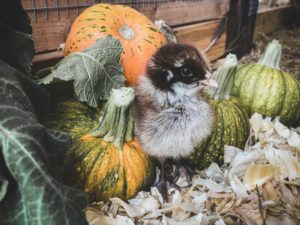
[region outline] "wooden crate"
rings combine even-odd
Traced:
[[[58,59],[62,57],[62,51],[58,50],[60,45],[65,42],[68,33],[72,23],[78,14],[79,14],[87,7],[99,2],[106,2],[116,4],[126,4],[138,10],[149,17],[152,20],[163,19],[174,28],[178,37],[181,42],[191,44],[195,46],[199,49],[203,49],[208,46],[215,31],[222,17],[229,9],[230,0],[187,0],[183,1],[175,0],[133,0],[129,1],[125,0],[101,1],[93,0],[21,0],[23,6],[28,13],[31,19],[33,30],[33,36],[35,43],[36,55],[34,59],[34,63],[38,63]],[[285,7],[269,8],[262,7],[257,16],[255,34],[258,32],[271,31],[289,23],[293,20],[292,16],[292,6],[283,6]],[[224,55],[226,39],[226,34],[223,34],[218,42],[207,53],[209,60],[214,60]]]
[[[162,0],[122,1],[118,1],[74,0],[21,0],[23,6],[28,13],[31,19],[33,30],[33,37],[35,42],[36,56],[34,62],[46,61],[54,58],[62,57],[62,51],[57,51],[60,45],[65,42],[68,32],[73,21],[79,13],[89,6],[99,2],[107,2],[115,4],[126,4],[138,10],[147,16],[152,20],[163,19],[178,31],[179,38],[185,42],[189,43],[184,31],[185,27],[189,30],[191,24],[198,24],[194,27],[200,28],[199,23],[209,21],[214,21],[213,24],[225,14],[228,10],[229,4],[229,0],[188,0],[184,1],[172,0]],[[197,47],[204,47],[209,44],[212,35],[212,31],[204,32],[199,36],[199,40],[192,40]],[[205,23],[202,31],[208,28],[215,28],[216,25],[208,25]],[[222,51],[211,59],[218,57],[224,53]],[[201,41],[201,45],[196,44]],[[215,54],[209,53],[210,56]]]

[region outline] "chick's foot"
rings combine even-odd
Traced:
[[[160,158],[159,160],[159,164],[156,168],[156,177],[153,186],[157,187],[158,190],[162,195],[165,201],[166,199],[167,201],[168,193],[168,186],[167,181],[165,175],[165,160],[164,158]]]
[[[176,184],[180,177],[183,177],[187,182],[189,187],[190,186],[192,185],[192,176],[194,175],[194,171],[184,160],[180,159],[181,160],[174,160],[173,163],[173,170],[170,174],[169,178],[168,179],[171,183],[176,185],[177,186]]]
[[[192,185],[192,177],[194,173],[193,169],[186,164],[183,160],[171,160],[159,159],[159,164],[156,168],[156,178],[154,183],[153,186],[157,187],[157,188],[162,195],[165,201],[166,200],[168,199],[168,191],[170,187],[174,188],[181,191],[181,187],[176,184],[179,178],[182,177],[187,181],[189,187],[190,186]]]

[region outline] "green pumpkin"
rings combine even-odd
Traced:
[[[245,107],[249,115],[253,115],[256,111],[264,116],[269,116],[273,118],[280,115],[280,121],[287,125],[295,125],[299,123],[300,115],[299,111],[300,105],[300,82],[293,76],[280,70],[281,50],[281,45],[277,40],[273,40],[267,47],[261,58],[257,64],[248,64],[239,66],[233,88],[232,94],[240,99],[241,104]]]
[[[67,132],[73,137],[73,143],[66,153],[64,179],[66,184],[79,188],[85,191],[89,197],[89,201],[98,201],[107,200],[112,197],[119,197],[125,200],[134,197],[138,191],[150,186],[153,182],[154,176],[154,166],[149,157],[143,152],[139,143],[134,139],[133,132],[133,122],[132,107],[134,96],[134,92],[132,88],[124,88],[117,90],[113,90],[111,95],[107,103],[96,110],[82,103],[75,101],[62,102],[57,107],[56,111],[46,117],[45,122],[46,126],[50,128]]]
[[[223,66],[222,66],[214,73],[214,77],[217,81],[219,86],[216,90],[209,90],[208,93],[209,101],[216,113],[216,119],[214,128],[211,135],[204,141],[200,143],[195,149],[195,150],[187,159],[190,164],[200,169],[207,168],[213,161],[219,164],[223,164],[224,150],[224,146],[229,145],[234,146],[239,148],[243,148],[248,138],[250,129],[249,119],[247,114],[236,98],[231,98],[230,94],[234,80],[238,63],[235,55],[230,54],[226,58]]]

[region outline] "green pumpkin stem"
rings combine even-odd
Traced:
[[[215,101],[224,100],[222,99],[228,100],[230,99],[231,89],[232,89],[236,73],[236,71],[238,63],[237,57],[233,54],[228,54],[225,59],[224,64],[217,69],[214,73],[213,76],[215,80],[216,80],[218,84],[218,88],[211,89],[209,93],[209,94]]]
[[[272,40],[267,46],[264,52],[258,62],[258,64],[260,64],[273,68],[280,70],[280,65],[282,54],[282,47],[278,40]]]
[[[93,136],[103,138],[107,142],[112,142],[117,149],[122,150],[124,141],[128,142],[133,139],[133,108],[134,92],[133,88],[128,87],[124,87],[120,89],[113,89],[111,94],[106,104],[104,114],[102,118],[98,127],[92,133]]]

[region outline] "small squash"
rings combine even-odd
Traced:
[[[236,98],[232,98],[230,95],[236,72],[238,62],[236,56],[229,54],[226,58],[223,66],[222,66],[214,73],[214,77],[218,83],[218,89],[211,89],[207,92],[210,104],[212,105],[216,113],[216,119],[214,128],[211,135],[197,146],[192,154],[188,156],[187,160],[191,165],[200,169],[208,167],[213,161],[219,164],[223,164],[224,150],[224,146],[229,145],[234,146],[239,148],[243,148],[248,138],[250,129],[249,119],[247,114]]]
[[[101,107],[98,111],[87,106],[82,103],[73,101],[64,102],[59,104],[55,113],[48,115],[46,122],[47,127],[67,132],[72,136],[74,142],[68,151],[66,157],[64,179],[65,183],[84,190],[88,195],[90,201],[94,201],[107,200],[112,197],[119,197],[125,200],[135,196],[140,189],[150,186],[153,182],[154,176],[154,168],[150,159],[143,151],[140,145],[133,137],[133,122],[132,107],[134,96],[134,92],[132,88],[123,88],[118,90],[114,89],[106,105]]]
[[[151,58],[152,54],[161,46],[166,43],[166,38],[160,31],[156,25],[151,22],[146,16],[127,6],[123,5],[97,4],[84,10],[76,19],[73,24],[66,40],[64,54],[65,56],[73,52],[81,51],[89,47],[95,43],[97,39],[110,35],[111,35],[119,39],[124,50],[121,58],[124,70],[124,74],[129,85],[134,85],[137,81],[139,76],[143,74],[145,70],[147,61]]]
[[[280,116],[280,121],[287,125],[292,125],[299,122],[300,118],[299,112],[300,104],[300,83],[296,78],[289,74],[280,70],[281,50],[281,45],[277,40],[273,40],[266,48],[266,50],[257,64],[248,64],[239,66],[233,88],[232,94],[240,99],[240,101],[247,111],[249,116],[257,112],[265,116],[275,117]]]

